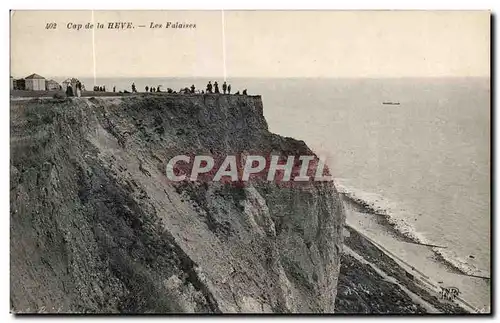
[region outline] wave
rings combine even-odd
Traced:
[[[384,218],[389,226],[401,239],[422,244],[432,244],[437,245],[438,243],[429,239],[415,229],[415,227],[407,220],[415,218],[414,214],[404,209],[397,203],[388,199],[382,195],[357,189],[351,186],[346,179],[335,178],[335,184],[336,188],[342,195],[353,203],[363,208],[363,212],[385,217]],[[436,260],[440,262],[461,274],[483,276],[489,277],[489,272],[479,269],[452,250],[452,246],[445,246],[449,248],[431,248],[436,256]]]

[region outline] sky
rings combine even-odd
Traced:
[[[485,11],[179,11],[11,11],[11,75],[17,78],[36,73],[49,78],[82,77],[191,77],[225,76],[230,77],[420,77],[488,77],[490,73],[490,13]],[[135,28],[120,30],[107,28],[109,22],[131,22]],[[165,28],[166,22],[196,24],[196,28],[186,29]],[[84,29],[86,23],[102,23],[105,28]],[[56,29],[46,29],[48,23],[56,23]],[[150,28],[151,23],[162,24],[162,28]],[[81,25],[83,29],[77,30],[67,24]]]

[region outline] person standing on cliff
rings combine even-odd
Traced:
[[[68,97],[72,97],[73,95],[73,90],[71,85],[68,85],[66,90],[66,94]]]
[[[223,93],[224,94],[226,94],[227,89],[227,85],[225,80],[222,87]]]
[[[132,87],[131,85],[132,91],[133,93],[137,92],[136,89],[135,83],[132,83]]]
[[[228,94],[231,94],[231,85],[229,84],[227,88],[228,92]]]
[[[195,93],[195,88],[194,84],[192,84],[191,89],[191,93],[195,94],[193,93]]]
[[[219,90],[218,84],[216,80],[214,83],[214,85],[215,91],[213,91],[217,94],[220,93]]]
[[[212,93],[212,85],[210,80],[207,85],[206,92],[208,93]]]
[[[76,95],[77,97],[81,97],[81,91],[82,87],[80,81],[77,81],[76,86],[75,84],[76,90]]]

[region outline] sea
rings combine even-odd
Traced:
[[[289,78],[285,79],[273,78],[228,78],[233,93],[247,89],[248,93],[262,95],[265,116],[271,132],[305,141],[316,153],[326,159],[339,190],[348,196],[370,205],[392,225],[390,229],[410,240],[442,247],[432,249],[437,259],[467,275],[490,276],[491,219],[490,162],[491,125],[490,78],[400,78],[382,79],[360,78]],[[132,81],[141,92],[146,85],[176,90],[193,85],[203,90],[209,79],[175,78],[96,78],[97,85],[105,85],[108,91],[116,86],[116,91],[131,90]],[[490,294],[489,283],[482,282],[476,288],[489,289],[476,292],[481,295],[478,302],[485,306]],[[87,89],[93,88],[94,79],[82,79]],[[223,78],[210,78],[212,82],[223,83]],[[378,234],[371,232],[375,240]],[[406,253],[396,248],[395,252]],[[389,102],[400,104],[383,104]]]

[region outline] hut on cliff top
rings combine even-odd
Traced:
[[[39,91],[43,91],[47,88],[45,83],[46,79],[44,77],[35,73],[30,75],[25,78],[25,86],[26,90]]]
[[[46,83],[46,90],[57,90],[61,89],[61,85],[57,82],[54,80],[47,80]]]

